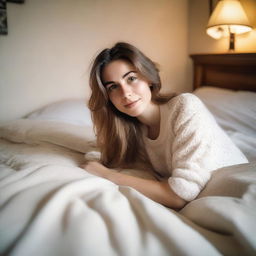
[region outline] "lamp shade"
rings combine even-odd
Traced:
[[[249,21],[243,8],[241,4],[238,0],[220,0],[210,17],[207,27],[207,34],[216,39],[227,36],[231,33],[238,34],[244,33],[252,30]]]

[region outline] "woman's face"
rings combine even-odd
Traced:
[[[123,60],[116,60],[111,62],[103,68],[102,77],[102,81],[108,93],[110,99],[114,106],[120,111],[130,116],[135,117],[139,117],[144,115],[147,111],[148,107],[152,104],[151,99],[152,95],[149,86],[149,84],[143,76],[138,72],[134,66],[127,61]]]

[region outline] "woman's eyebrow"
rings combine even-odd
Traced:
[[[130,71],[126,73],[121,77],[124,78],[131,73],[136,73],[138,72],[131,70],[133,71]]]
[[[122,78],[124,78],[131,73],[137,73],[137,71],[131,70],[133,71],[129,71],[122,76]],[[115,83],[114,81],[106,81],[108,82],[104,82],[103,85],[106,86],[110,84]]]

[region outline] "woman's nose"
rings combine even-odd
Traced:
[[[121,88],[121,90],[123,98],[127,98],[127,100],[130,96],[131,98],[132,92],[130,87],[126,85],[122,85]]]

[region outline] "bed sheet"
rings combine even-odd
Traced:
[[[208,86],[203,87],[198,89],[194,92],[204,103],[213,115],[220,126],[223,128],[233,141],[242,151],[247,157],[250,162],[256,161],[256,93],[248,91],[236,91]]]
[[[151,200],[129,187],[115,185],[109,181],[92,175],[78,167],[84,160],[84,154],[96,149],[92,142],[94,138],[89,127],[85,127],[55,122],[44,122],[37,120],[18,120],[0,127],[0,240],[0,253],[8,255],[55,255],[128,255],[242,255],[256,255],[256,163],[251,163],[223,168],[214,172],[213,177],[196,200],[189,203],[179,212],[165,207]],[[154,178],[145,172],[136,170],[120,170],[135,175],[139,173],[146,178]],[[56,137],[56,133],[62,135]]]

